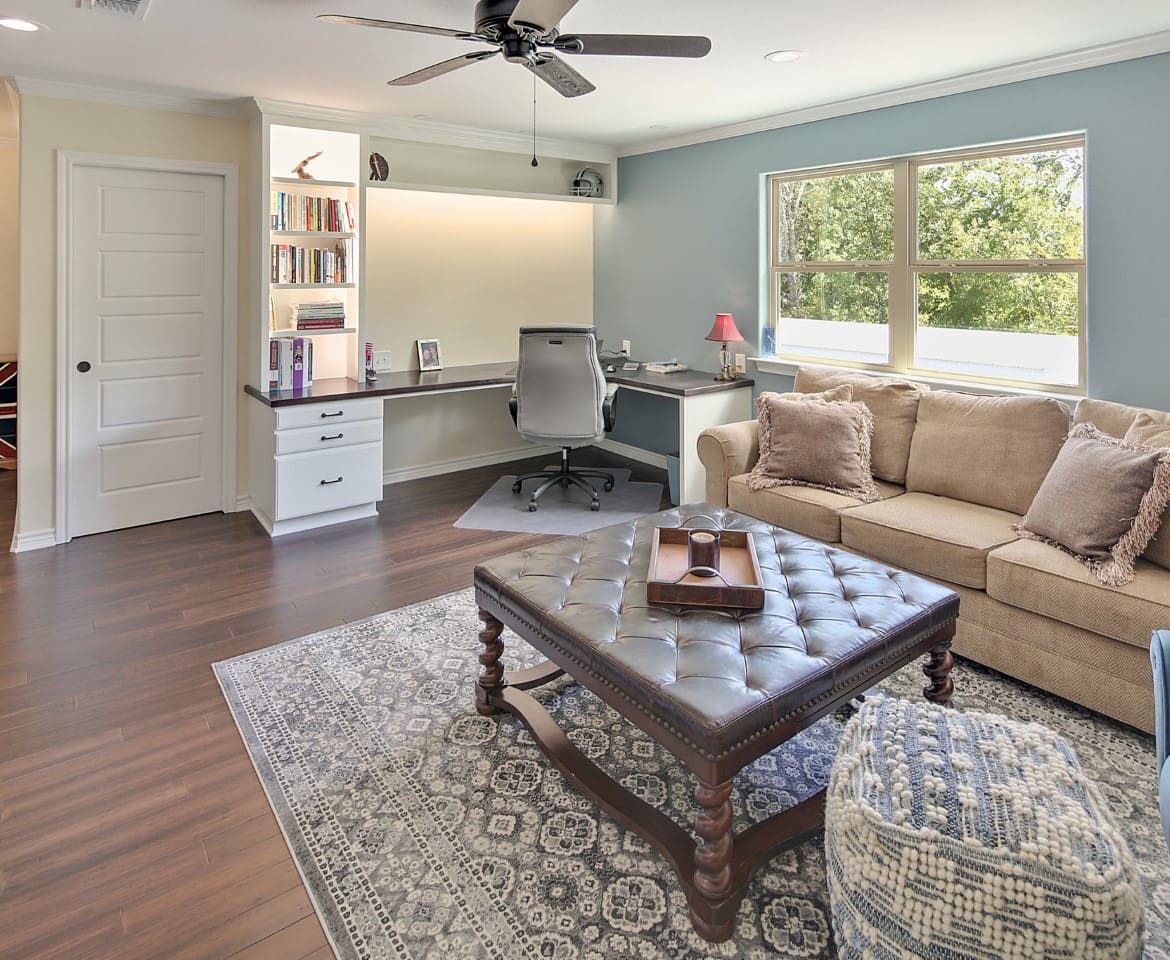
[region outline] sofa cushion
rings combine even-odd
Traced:
[[[987,591],[990,596],[1004,603],[1130,644],[1148,647],[1151,632],[1170,623],[1170,572],[1146,561],[1137,561],[1134,581],[1121,587],[1105,587],[1077,560],[1054,547],[1032,540],[1020,540],[993,550],[987,561]]]
[[[752,490],[748,484],[748,474],[730,478],[727,489],[728,505],[731,509],[760,519],[766,522],[827,543],[839,543],[841,538],[840,511],[860,505],[863,501],[821,489],[799,486],[780,486],[762,490]],[[898,496],[905,491],[901,486],[876,481],[878,496],[883,499]]]
[[[1074,414],[1074,423],[1093,423],[1099,430],[1121,439],[1140,414],[1145,413],[1155,420],[1170,425],[1170,413],[1146,409],[1108,401],[1089,398],[1084,398],[1077,403]]]
[[[1164,463],[1168,451],[1121,440],[1098,431],[1092,424],[1084,423],[1075,425],[1019,527],[1021,535],[1049,542],[1065,550],[1085,564],[1099,581],[1115,587],[1133,580],[1133,564],[1156,533],[1170,497],[1170,461]]]
[[[912,434],[915,428],[919,397],[929,391],[929,386],[902,379],[871,376],[867,374],[810,367],[799,367],[793,388],[800,393],[814,393],[845,384],[852,385],[854,401],[864,402],[873,414],[875,427],[872,448],[872,469],[875,477],[896,484],[904,484]]]
[[[899,497],[846,510],[841,516],[841,540],[845,546],[899,567],[942,580],[980,589],[986,586],[986,557],[993,548],[1018,539],[1012,528],[1018,517],[1011,513],[964,501],[921,493],[907,493]]]
[[[815,399],[789,399],[779,394],[764,394],[758,404],[760,457],[749,477],[749,486],[756,491],[783,485],[796,485],[816,487],[868,502],[878,498],[871,469],[872,414],[864,403]]]
[[[907,472],[906,490],[948,497],[1024,515],[1061,447],[1069,429],[1069,410],[1064,404],[1050,398],[977,396],[945,391],[933,391],[921,397]]]

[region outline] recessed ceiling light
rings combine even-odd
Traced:
[[[426,114],[416,114],[413,119],[420,120],[431,120],[433,116]]]
[[[664,131],[669,129],[668,125],[660,123],[656,123],[651,125],[647,128],[652,131]]]
[[[0,18],[0,26],[12,30],[22,32],[36,32],[48,29],[42,24],[21,18],[4,16]]]
[[[803,57],[804,52],[800,50],[780,50],[765,55],[764,59],[768,60],[775,63],[784,63],[795,62]]]

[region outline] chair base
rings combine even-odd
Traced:
[[[613,475],[604,471],[588,469],[571,469],[569,462],[570,448],[566,447],[561,450],[561,464],[559,469],[538,471],[518,476],[512,486],[513,493],[519,494],[524,483],[529,480],[538,479],[544,480],[530,495],[528,507],[529,512],[535,512],[538,508],[538,500],[548,490],[558,485],[566,489],[570,486],[576,486],[588,493],[590,497],[589,509],[597,512],[600,508],[600,500],[598,492],[585,478],[603,479],[603,489],[607,492],[612,490],[615,482]]]

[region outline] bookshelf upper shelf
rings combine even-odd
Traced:
[[[322,187],[355,188],[359,185],[356,181],[312,179],[308,180],[292,177],[272,177],[271,182],[275,184],[290,185],[305,187]]]

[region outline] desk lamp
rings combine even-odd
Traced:
[[[720,373],[715,379],[719,381],[726,381],[738,379],[738,375],[733,366],[731,355],[727,347],[728,341],[743,341],[744,339],[737,329],[732,314],[728,313],[717,313],[713,327],[705,339],[714,342],[721,342],[720,359]]]

